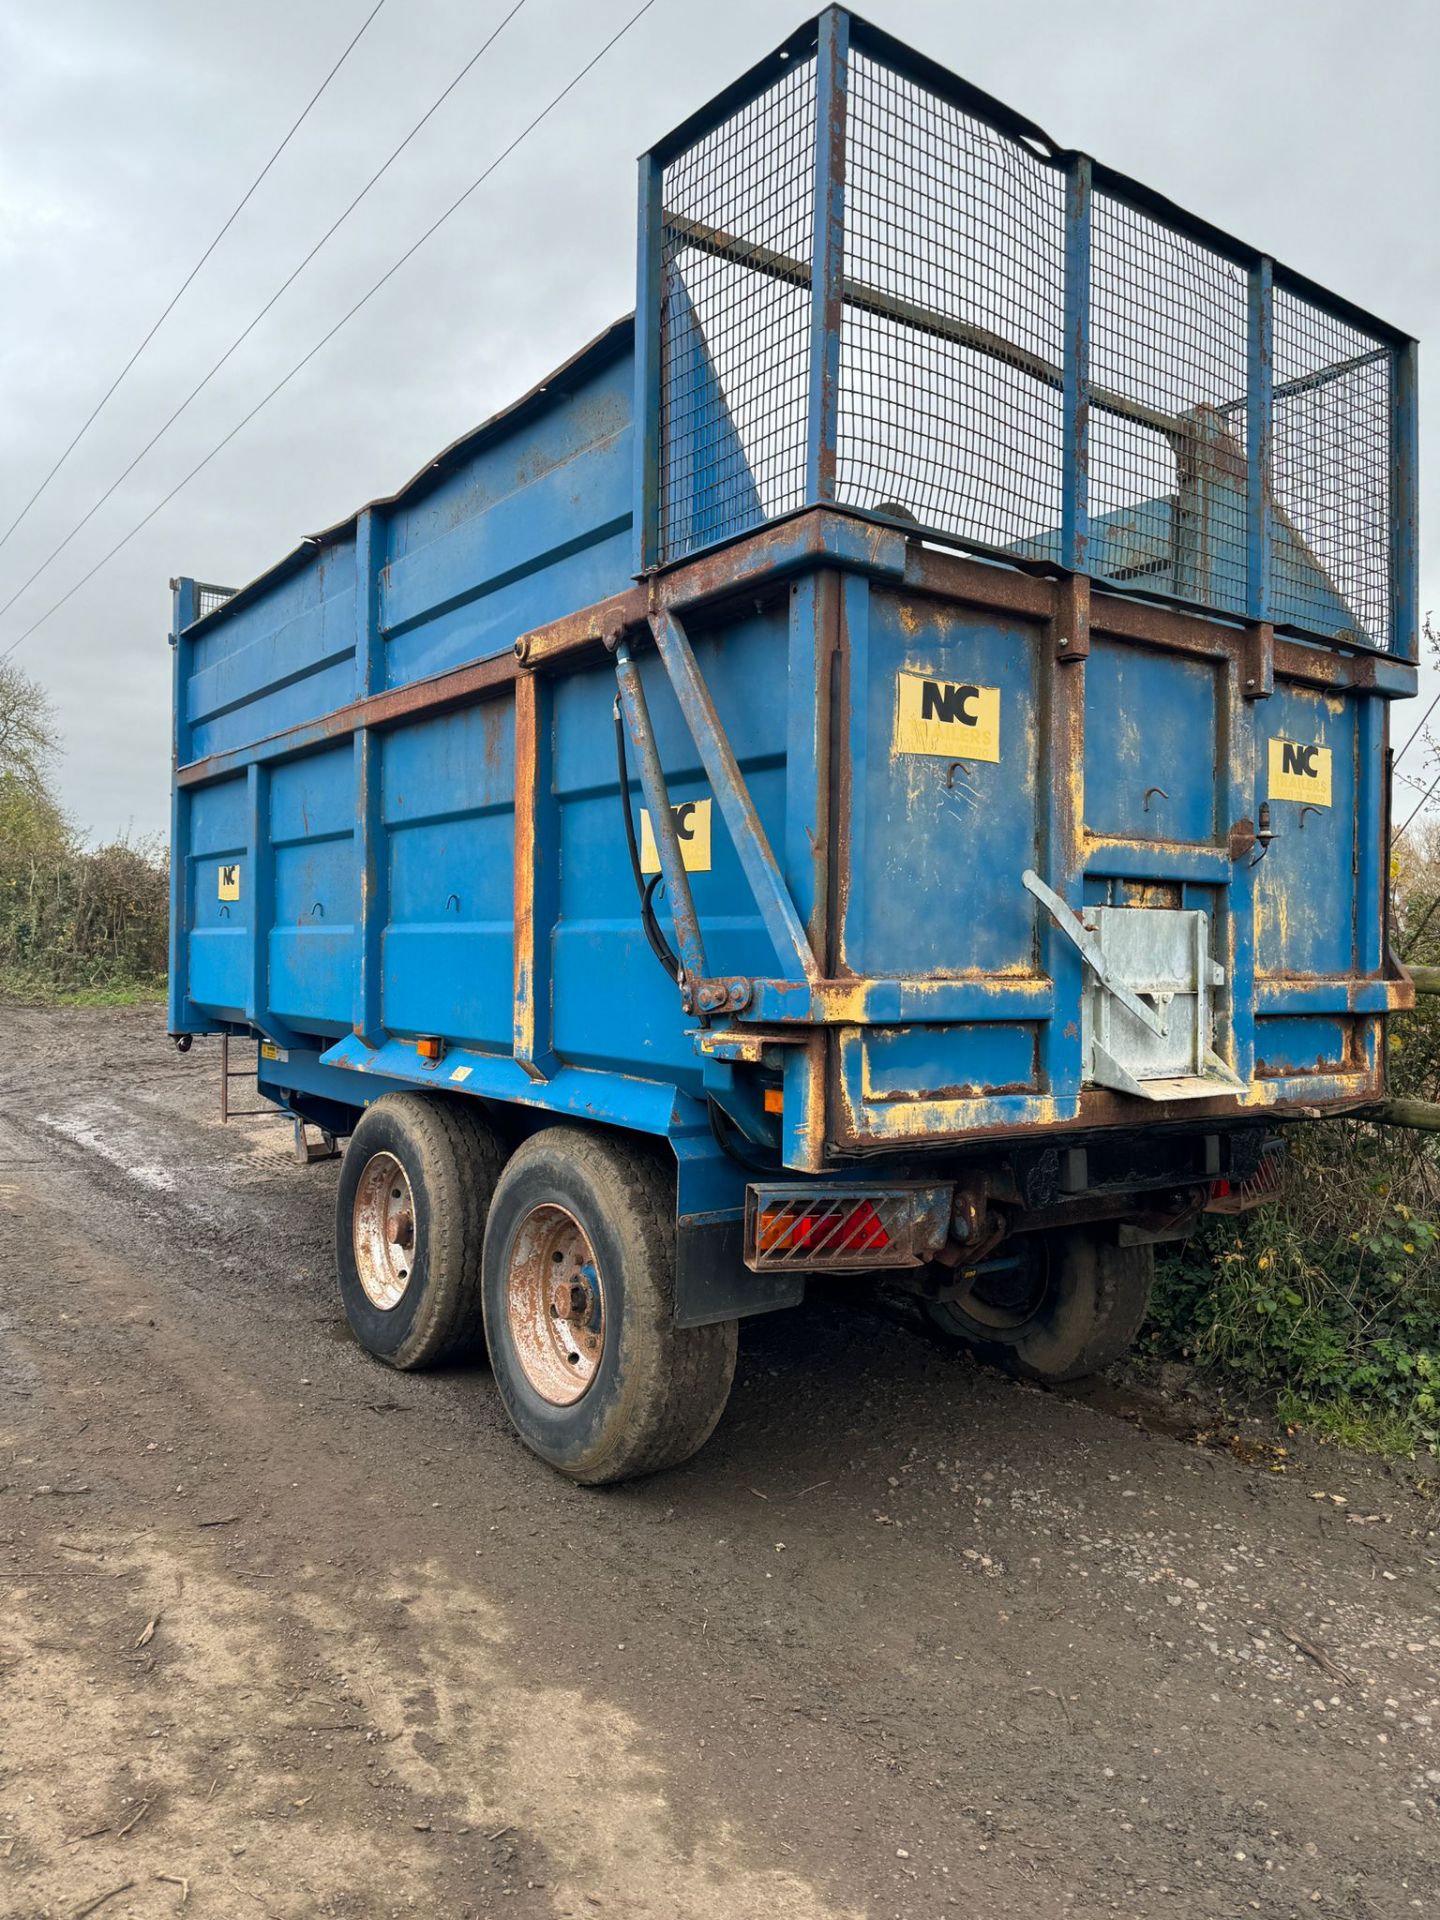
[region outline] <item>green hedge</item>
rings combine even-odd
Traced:
[[[121,841],[91,851],[66,844],[21,849],[0,844],[0,991],[13,998],[120,998],[163,990],[167,962],[168,864],[163,848],[150,843]]]

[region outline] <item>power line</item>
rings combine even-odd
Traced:
[[[1392,847],[1397,843],[1421,811],[1440,788],[1440,773],[1435,779],[1400,828],[1392,836]]]
[[[290,143],[386,2],[377,0],[369,14],[234,208],[97,404],[0,538],[0,550],[44,493],[170,315]]]
[[[340,228],[525,4],[528,0],[515,0],[509,11],[362,188],[214,364],[117,477],[28,578],[0,606],[0,618],[20,599],[111,497],[212,380]]]
[[[1405,743],[1393,757],[1392,766],[1397,766],[1424,728],[1437,704],[1440,704],[1440,691],[1437,691],[1421,719]]]
[[[141,532],[280,392],[284,389],[398,271],[431,238],[518,147],[532,133],[657,2],[646,1],[435,221],[431,224],[281,380],[96,564],[6,649],[0,660],[7,659]]]

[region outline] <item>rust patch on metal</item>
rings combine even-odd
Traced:
[[[516,1060],[533,1079],[542,1077],[535,1066],[537,1017],[535,989],[536,927],[535,923],[537,806],[539,798],[539,690],[532,674],[522,674],[515,683],[514,720],[514,857],[513,1046]]]
[[[911,544],[906,554],[905,583],[907,590],[929,594],[960,605],[1002,612],[1041,622],[1052,618],[1057,584],[1048,579]]]
[[[1247,815],[1232,823],[1228,837],[1228,852],[1230,860],[1237,863],[1249,858],[1257,844],[1254,820]]]

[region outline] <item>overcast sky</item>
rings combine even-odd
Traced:
[[[53,693],[64,731],[63,799],[94,836],[161,830],[168,820],[169,578],[178,572],[236,585],[368,498],[391,491],[432,452],[513,398],[633,303],[634,156],[816,10],[804,0],[659,0],[647,17],[306,371],[111,563],[26,641],[16,657]],[[1025,8],[968,0],[871,0],[859,10],[1039,121],[1061,145],[1081,146],[1429,342],[1440,330],[1436,197],[1440,182],[1440,13],[1431,0],[1186,0],[1032,0]],[[39,483],[371,8],[365,0],[0,0],[0,531]],[[287,274],[514,1],[387,0],[336,81],[92,430],[0,556],[0,602],[40,564]],[[532,0],[197,403],[0,623],[0,651],[41,615],[222,437],[634,10],[639,0]],[[1440,605],[1440,516],[1427,510],[1440,417],[1440,355],[1422,350],[1423,605]]]

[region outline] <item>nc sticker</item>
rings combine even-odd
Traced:
[[[1332,749],[1318,745],[1295,743],[1272,737],[1268,743],[1269,797],[1327,807],[1332,805]]]
[[[231,902],[238,901],[240,897],[240,872],[238,864],[221,864],[218,869],[218,899],[223,902]]]
[[[993,763],[1000,760],[1000,689],[966,682],[953,682],[903,670],[897,677],[897,698],[893,750],[898,754],[919,754]]]
[[[711,826],[712,800],[705,800],[677,803],[672,808],[684,869],[694,872],[709,872],[711,868]],[[643,808],[640,817],[641,869],[644,874],[657,874],[662,870],[650,815]]]

